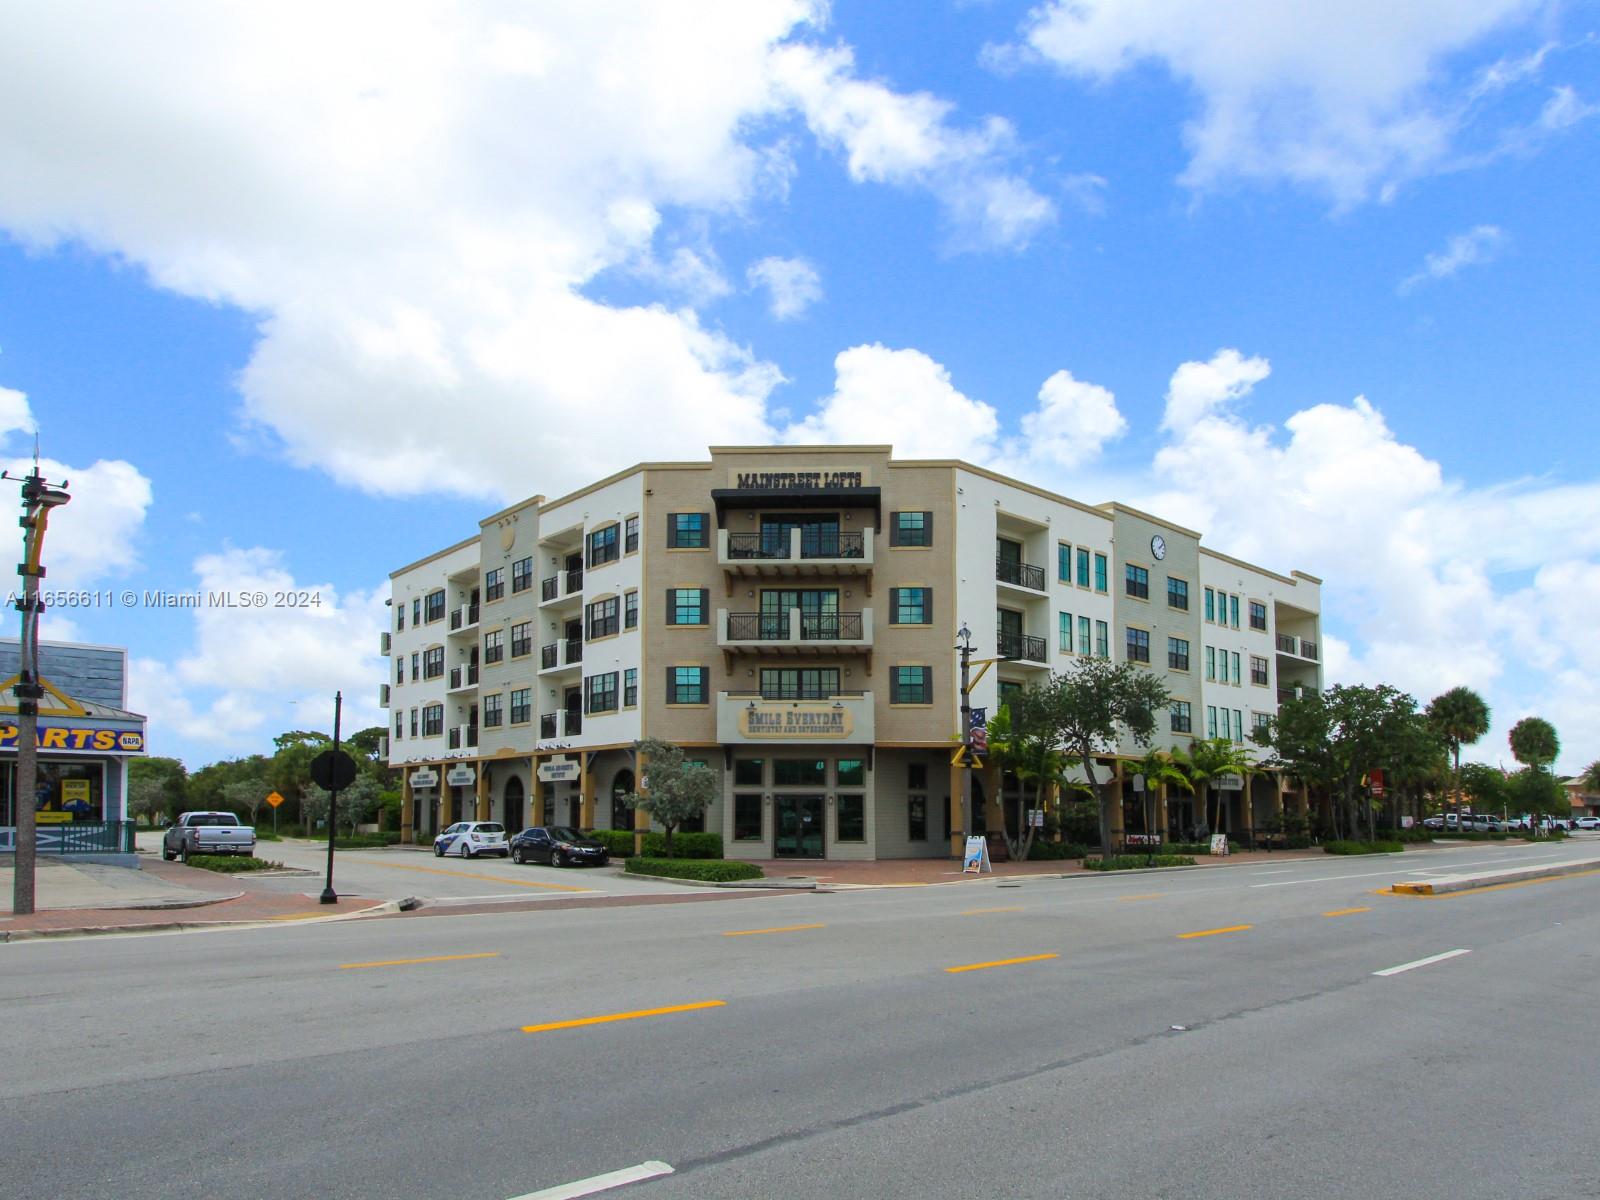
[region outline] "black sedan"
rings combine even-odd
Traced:
[[[510,856],[515,863],[540,862],[559,867],[575,864],[605,865],[608,861],[608,851],[603,844],[569,827],[530,827],[516,834],[510,842]]]

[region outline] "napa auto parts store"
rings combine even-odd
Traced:
[[[39,678],[45,694],[39,703],[37,784],[32,799],[36,815],[39,853],[90,857],[134,866],[133,822],[127,819],[126,805],[129,758],[145,753],[145,718],[126,710],[127,652],[123,648],[48,642],[39,643]],[[14,691],[20,664],[18,640],[0,638],[0,855],[15,849],[18,713]]]

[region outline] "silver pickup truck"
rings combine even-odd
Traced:
[[[168,861],[187,858],[191,854],[230,854],[253,855],[256,839],[254,827],[241,824],[236,816],[229,812],[187,812],[181,814],[177,822],[166,830],[163,839],[163,858]]]

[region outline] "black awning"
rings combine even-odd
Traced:
[[[877,487],[805,489],[714,489],[710,492],[716,508],[718,528],[725,527],[725,514],[730,511],[747,510],[783,511],[790,510],[868,508],[875,514],[875,525],[881,528],[881,489]]]

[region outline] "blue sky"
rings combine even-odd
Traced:
[[[345,689],[356,725],[375,722],[383,587],[389,570],[467,534],[503,500],[560,492],[644,458],[699,456],[709,441],[892,441],[903,455],[962,455],[1092,502],[1118,498],[1202,529],[1216,548],[1323,576],[1331,677],[1397,683],[1422,699],[1464,682],[1490,699],[1496,725],[1474,756],[1509,763],[1504,731],[1529,712],[1556,722],[1569,770],[1600,756],[1600,646],[1590,616],[1600,582],[1595,385],[1600,7],[1519,0],[1308,3],[1288,22],[1272,0],[812,5],[801,0],[705,3],[696,22],[622,0],[565,5],[352,6],[171,4],[158,24],[111,3],[12,7],[0,45],[0,425],[13,463],[39,433],[46,462],[75,483],[50,537],[51,584],[92,589],[305,588],[324,600],[311,612],[159,611],[119,604],[50,614],[46,632],[131,647],[135,706],[151,715],[151,748],[200,763],[265,747],[281,728],[325,725],[332,691]]]

